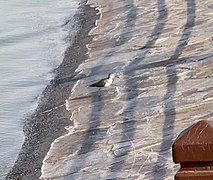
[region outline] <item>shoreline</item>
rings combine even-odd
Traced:
[[[95,28],[88,32],[89,38],[80,38],[85,46],[73,46],[74,59],[87,59],[76,68],[76,76],[70,75],[68,70],[72,65],[68,59],[72,57],[68,52],[67,57],[56,72],[56,77],[50,85],[52,87],[42,100],[47,103],[45,107],[39,106],[35,119],[39,119],[39,125],[35,124],[31,132],[31,126],[26,128],[26,134],[30,132],[31,137],[37,137],[37,130],[41,128],[46,136],[50,136],[39,142],[40,146],[49,147],[49,151],[43,160],[41,179],[157,179],[162,178],[173,179],[174,175],[178,168],[172,161],[171,145],[178,134],[190,125],[198,121],[212,117],[212,85],[211,81],[212,63],[212,54],[210,46],[212,43],[211,32],[208,28],[212,21],[200,21],[207,18],[206,14],[211,13],[211,8],[204,7],[202,2],[197,2],[190,0],[184,3],[160,0],[154,0],[148,3],[139,1],[122,1],[118,0],[110,2],[101,0],[89,0],[90,6],[85,6],[85,11],[88,19],[96,19]],[[88,88],[88,85],[107,75],[109,73],[119,73],[120,79],[114,79],[112,86],[107,89],[102,89],[97,96],[97,89]],[[32,179],[38,177],[29,172],[24,178]],[[33,164],[29,169],[37,168],[39,173],[40,167]],[[36,149],[36,143],[33,139],[28,141],[33,143]],[[87,26],[84,17],[81,22]],[[73,51],[71,46],[66,52]],[[53,144],[44,144],[53,140]],[[100,14],[95,12],[95,9],[100,11]],[[63,135],[65,125],[67,130]],[[37,156],[41,162],[42,156]],[[93,5],[99,7],[93,9]],[[28,161],[33,162],[34,158]],[[43,155],[47,152],[46,148]],[[86,30],[82,27],[82,31]],[[58,136],[60,132],[62,136]]]
[[[80,5],[74,16],[74,20],[77,21],[77,24],[75,23],[79,28],[75,37],[72,44],[66,50],[64,54],[64,58],[61,64],[54,71],[55,76],[53,80],[51,80],[49,84],[42,93],[39,104],[35,111],[30,118],[26,119],[24,130],[25,138],[24,143],[16,161],[13,167],[7,175],[5,179],[38,179],[41,175],[41,170],[42,162],[44,158],[47,154],[52,143],[55,139],[66,133],[65,127],[71,124],[70,117],[71,113],[67,111],[65,105],[65,101],[70,94],[75,82],[72,77],[75,77],[75,71],[80,64],[88,57],[88,50],[86,45],[94,38],[90,36],[89,33],[94,26],[96,21],[99,17],[98,13],[96,8],[91,6],[87,4],[87,1],[82,1]],[[65,25],[69,24],[68,21]]]
[[[153,179],[164,178],[173,179],[174,173],[179,167],[173,163],[171,157],[171,144],[179,132],[193,123],[209,115],[211,111],[209,98],[205,103],[202,98],[210,96],[209,91],[212,87],[208,78],[211,71],[209,67],[211,52],[209,48],[203,49],[202,45],[206,35],[201,39],[197,38],[197,31],[201,28],[194,24],[197,15],[202,17],[202,10],[207,11],[199,4],[195,4],[194,0],[183,3],[179,1],[175,3],[160,0],[149,3],[138,1],[119,1],[108,2],[100,0],[91,0],[89,2],[98,6],[102,16],[97,22],[97,26],[89,33],[94,36],[93,41],[87,46],[90,50],[89,58],[76,69],[80,72],[77,77],[84,75],[84,78],[80,78],[67,102],[67,109],[73,113],[70,119],[74,124],[68,128],[68,133],[55,140],[43,162],[42,175],[43,179]],[[102,89],[97,96],[97,89],[87,88],[89,84],[95,82],[109,73],[119,73],[120,79],[114,80],[113,85],[106,89]],[[202,48],[202,54],[196,54]],[[195,11],[199,6],[201,11]],[[179,8],[183,9],[179,15]]]

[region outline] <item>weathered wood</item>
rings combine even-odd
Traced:
[[[175,163],[180,163],[181,167],[179,171],[177,173],[175,177],[176,180],[212,180],[213,178],[213,121],[199,121],[199,122],[193,125],[181,133],[176,140],[173,145],[173,159]]]

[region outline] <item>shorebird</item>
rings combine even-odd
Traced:
[[[99,81],[95,83],[90,85],[90,87],[98,87],[99,88],[99,92],[102,87],[107,87],[111,85],[115,76],[115,74],[109,74],[107,78],[102,79]],[[98,93],[100,97],[102,95]],[[109,94],[111,93],[107,90]]]
[[[90,87],[99,87],[99,88],[103,87],[107,87],[111,85],[115,76],[114,74],[109,74],[107,78],[102,79],[99,81],[95,83],[90,85]]]

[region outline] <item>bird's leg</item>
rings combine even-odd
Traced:
[[[106,89],[109,95],[110,94],[111,94],[108,89]]]
[[[108,94],[113,94],[113,92],[111,92],[107,89]]]
[[[98,91],[98,96],[101,97],[101,90],[100,92],[101,88],[99,88]]]

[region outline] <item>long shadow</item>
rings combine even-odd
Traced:
[[[70,174],[74,174],[80,171],[83,167],[89,154],[93,149],[93,146],[97,139],[104,138],[103,136],[104,132],[102,131],[108,131],[106,130],[108,129],[104,130],[99,129],[99,128],[101,121],[101,114],[103,106],[104,101],[103,103],[102,93],[99,95],[95,92],[91,94],[91,101],[92,107],[91,114],[89,122],[90,122],[89,127],[84,138],[80,149],[77,154],[74,158],[74,161],[72,166],[70,169]],[[127,19],[121,33],[119,40],[114,41],[112,48],[108,53],[103,56],[103,59],[106,60],[112,57],[113,53],[114,53],[119,50],[120,46],[124,44],[130,39],[131,39],[132,33],[131,29],[132,30],[135,24],[136,19],[137,11],[136,7],[134,5],[132,0],[126,0],[121,2],[125,3],[124,4],[125,9],[127,13],[126,19]],[[101,66],[96,66],[96,67],[92,69],[90,75],[88,76],[100,73],[100,69],[105,67]],[[125,30],[128,26],[129,30],[129,35],[127,38],[124,34]],[[80,162],[80,165],[78,157],[80,154],[81,156]],[[100,137],[100,133],[102,134]],[[113,9],[113,7],[110,8]]]
[[[77,73],[74,73],[72,76],[63,78],[56,79],[52,81],[55,86],[56,86],[67,83],[75,82],[82,79],[86,77],[86,75],[85,74],[81,74],[77,76],[77,79],[76,77]]]
[[[209,53],[209,54],[194,56],[186,57],[175,59],[171,59],[171,58],[166,60],[150,63],[142,65],[138,65],[138,66],[134,68],[135,71],[145,69],[150,69],[154,68],[161,67],[173,66],[174,64],[177,65],[190,63],[194,60],[190,60],[190,59],[194,59],[198,62],[199,61],[203,61],[211,57],[213,57],[213,53]],[[133,68],[129,68],[127,72],[129,72],[133,70]]]
[[[170,150],[173,141],[174,135],[174,124],[176,117],[175,100],[174,98],[176,90],[176,85],[178,80],[176,66],[174,63],[173,65],[169,66],[166,67],[166,72],[168,81],[167,84],[167,91],[163,99],[164,101],[164,112],[165,120],[163,126],[163,134],[162,141],[155,166],[152,171],[153,177],[154,180],[164,179],[166,175],[166,166],[168,154],[168,150]],[[187,4],[187,21],[184,27],[182,35],[174,52],[174,53],[169,60],[170,61],[176,61],[185,49],[190,37],[195,20],[195,0],[186,0]]]
[[[138,81],[143,80],[144,77],[141,76],[141,79],[132,78],[130,78],[135,76],[135,72],[133,67],[137,67],[137,66],[146,56],[149,51],[149,49],[153,47],[156,41],[160,36],[166,23],[168,14],[166,5],[165,0],[158,0],[157,3],[157,9],[159,14],[157,18],[157,21],[148,41],[147,42],[144,47],[141,48],[142,52],[137,54],[133,61],[125,68],[125,86],[128,91],[126,91],[127,95],[127,96],[126,100],[130,102],[126,103],[125,108],[122,114],[123,118],[122,129],[122,135],[120,143],[122,144],[123,142],[129,142],[129,145],[126,145],[126,143],[124,147],[120,146],[121,153],[120,153],[114,157],[113,161],[111,164],[110,169],[107,175],[107,179],[111,179],[111,175],[113,172],[113,178],[115,178],[122,168],[129,152],[132,148],[132,142],[134,137],[135,131],[135,124],[134,117],[135,107],[137,106],[138,88],[138,84],[137,86]]]

